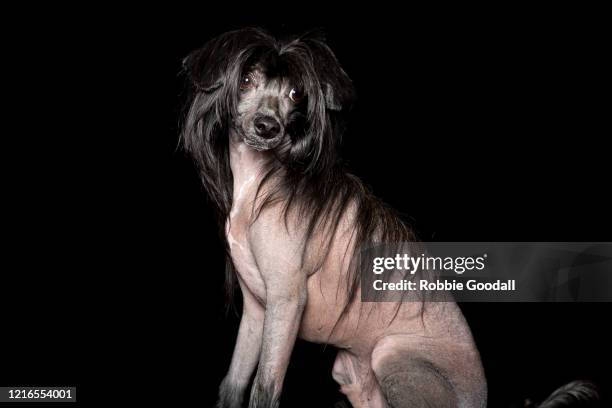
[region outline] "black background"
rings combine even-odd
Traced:
[[[610,241],[609,126],[606,48],[600,11],[555,7],[540,9],[337,10],[333,13],[310,4],[288,12],[280,5],[271,11],[254,4],[225,9],[23,10],[14,28],[2,28],[11,94],[2,152],[3,182],[6,194],[4,262],[0,308],[3,315],[1,385],[77,385],[81,403],[121,398],[211,406],[230,359],[239,319],[232,312],[225,317],[222,290],[223,253],[212,212],[189,159],[176,147],[183,86],[179,73],[181,58],[214,36],[230,29],[256,25],[281,35],[318,27],[327,33],[328,42],[357,88],[358,100],[345,141],[344,156],[350,169],[372,187],[375,193],[401,212],[425,241]],[[612,387],[609,371],[611,335],[606,331],[610,310],[609,304],[464,304],[463,308],[480,350],[489,383],[489,406],[512,406],[527,397],[542,399],[559,385],[574,379],[592,379],[608,396]],[[285,384],[283,406],[328,407],[341,398],[330,376],[334,349],[298,341]]]

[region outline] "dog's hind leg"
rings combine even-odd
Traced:
[[[453,408],[458,406],[456,397],[453,391],[437,373],[434,369],[423,362],[411,361],[403,364],[401,367],[390,364],[380,370],[377,377],[386,399],[392,408],[441,407]]]
[[[388,403],[393,408],[416,407],[440,407],[485,408],[487,399],[486,382],[477,350],[471,342],[457,340],[453,341],[421,336],[398,334],[386,336],[379,340],[372,352],[372,368]]]
[[[456,393],[452,385],[435,365],[428,360],[419,358],[411,351],[404,349],[394,349],[387,344],[375,348],[372,357],[372,364],[374,372],[386,400],[390,407],[395,408],[435,407],[444,408],[452,408],[461,406],[457,398]]]

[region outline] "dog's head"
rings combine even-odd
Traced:
[[[335,149],[342,132],[342,114],[351,107],[354,93],[352,83],[340,66],[333,53],[319,37],[310,34],[284,41],[280,41],[261,30],[249,28],[230,32],[208,42],[205,46],[189,55],[184,61],[185,71],[195,92],[190,104],[183,133],[183,141],[188,150],[204,149],[206,144],[220,144],[233,131],[248,145],[257,150],[276,149],[277,157],[291,165],[301,166],[303,170],[312,170],[315,166],[321,168]]]

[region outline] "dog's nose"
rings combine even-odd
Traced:
[[[280,131],[280,125],[277,120],[271,117],[267,116],[261,116],[256,118],[254,122],[255,130],[257,135],[263,138],[268,139],[274,138]]]

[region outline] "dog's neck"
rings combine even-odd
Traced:
[[[265,168],[270,156],[270,152],[260,152],[245,144],[237,134],[231,132],[229,136],[229,144],[230,166],[233,177],[233,202],[232,206],[234,209],[242,205],[250,202],[254,198],[255,190],[264,174]]]

